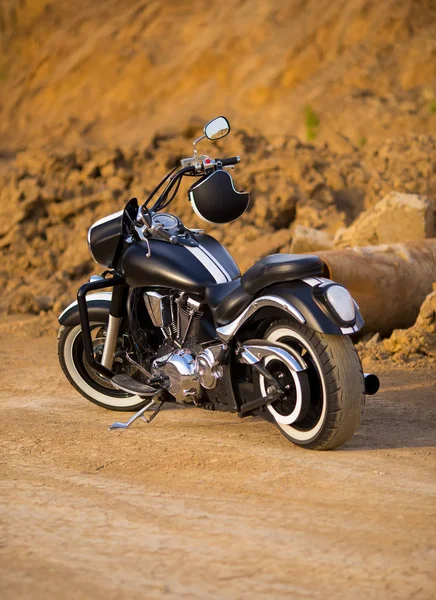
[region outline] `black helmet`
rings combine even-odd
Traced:
[[[193,209],[197,215],[205,221],[214,224],[230,223],[240,217],[246,210],[249,204],[250,194],[247,192],[237,192],[234,187],[232,178],[228,172],[219,168],[211,174],[206,175],[190,188],[188,193]]]

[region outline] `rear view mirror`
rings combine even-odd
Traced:
[[[207,138],[211,140],[216,140],[226,136],[230,131],[230,125],[228,121],[225,117],[221,116],[212,120],[204,126],[204,132]]]

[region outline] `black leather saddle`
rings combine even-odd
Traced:
[[[238,316],[261,290],[274,284],[324,274],[324,263],[317,255],[274,254],[260,260],[247,270],[242,277],[231,282],[213,285],[206,288],[205,297],[218,324],[224,325],[230,322]]]

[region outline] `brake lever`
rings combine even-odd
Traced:
[[[144,232],[144,230],[148,229],[146,225],[142,226],[144,227],[136,227],[136,231],[140,240],[145,242],[147,245],[146,259],[151,257],[151,249],[149,240],[146,236]]]

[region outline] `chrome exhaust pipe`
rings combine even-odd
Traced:
[[[379,379],[375,374],[369,373],[364,373],[364,377],[365,393],[367,395],[373,395],[377,393],[380,387],[380,383]]]

